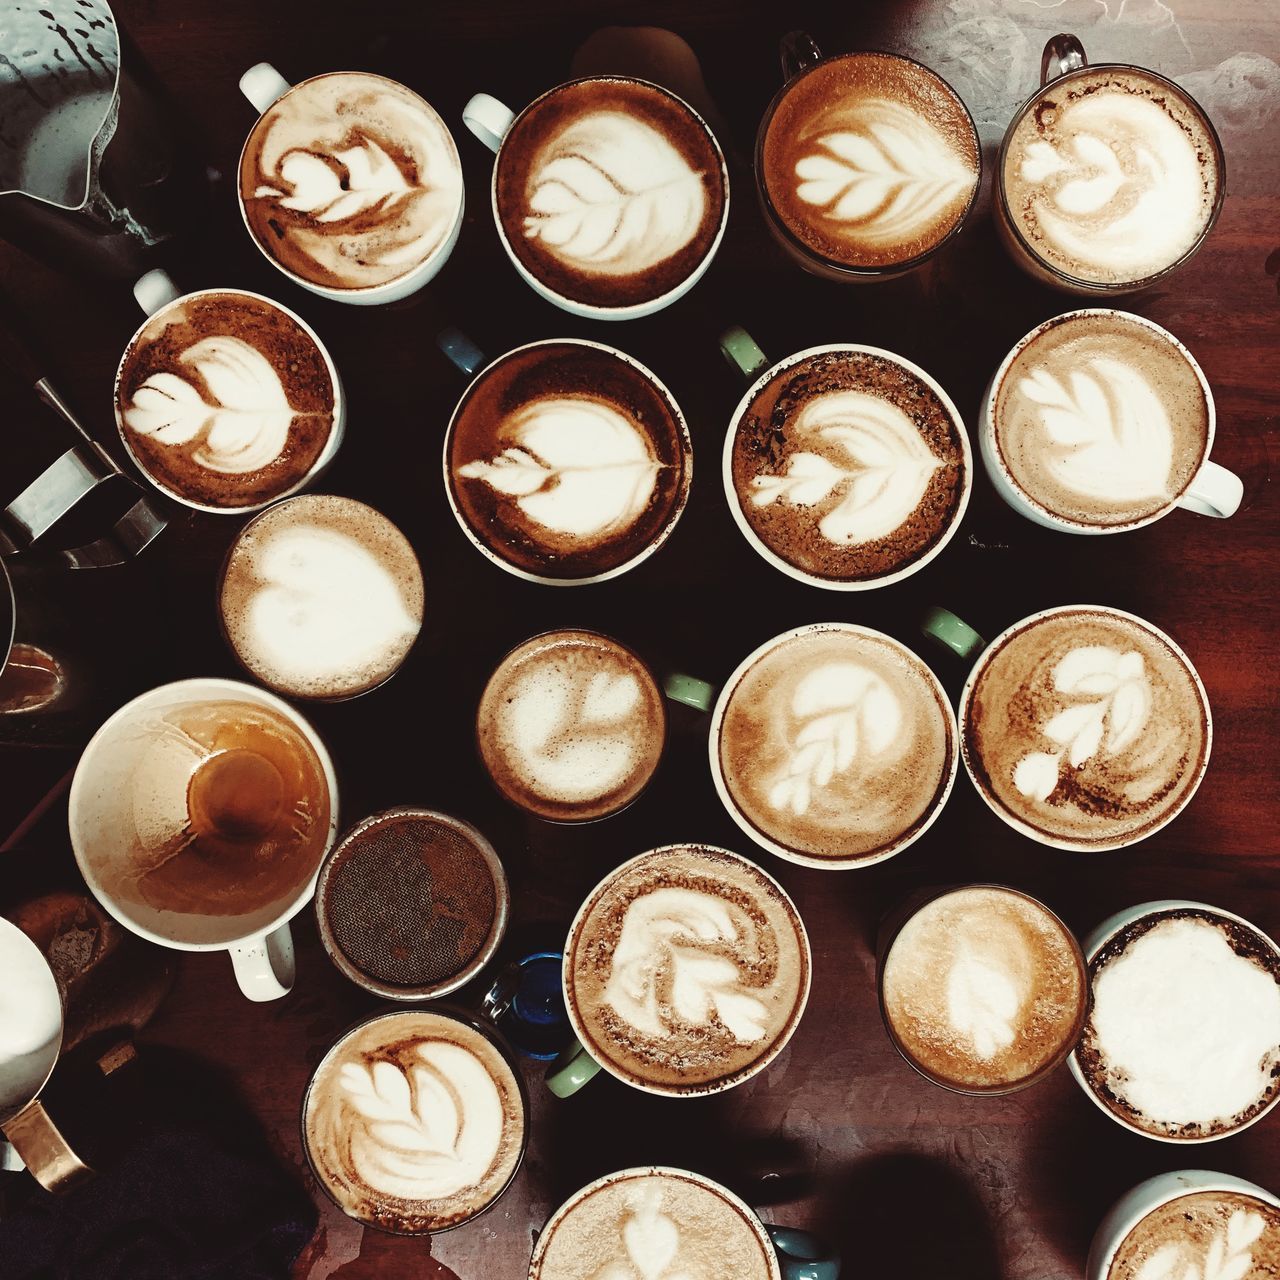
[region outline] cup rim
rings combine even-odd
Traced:
[[[1098,956],[1113,938],[1136,922],[1149,916],[1181,910],[1191,910],[1225,919],[1245,928],[1266,943],[1280,960],[1280,944],[1252,921],[1231,911],[1200,901],[1185,899],[1158,899],[1140,903],[1113,913],[1087,934],[1082,943],[1089,986],[1089,1004],[1092,1005],[1093,965]],[[1173,1146],[1198,1146],[1232,1137],[1255,1125],[1280,1104],[1280,1091],[1254,1115],[1243,1123],[1217,1133],[1194,1136],[1174,1136],[1144,1129],[1108,1106],[1090,1084],[1078,1061],[1078,1043],[1067,1059],[1068,1069],[1087,1097],[1105,1114],[1124,1128],[1144,1138]]]
[[[827,590],[846,592],[873,590],[894,584],[920,571],[940,555],[952,541],[967,512],[973,485],[973,452],[964,418],[950,396],[934,377],[912,361],[885,348],[859,343],[831,343],[805,348],[768,365],[754,377],[732,413],[721,455],[721,475],[728,506],[735,523],[753,550],[772,566],[797,581]],[[852,580],[824,579],[796,567],[766,545],[750,526],[742,509],[732,471],[734,447],[741,422],[756,395],[773,379],[802,360],[813,356],[840,352],[871,355],[886,359],[904,368],[932,391],[949,415],[959,440],[964,474],[960,497],[940,538],[922,554],[896,570],[873,578]]]
[[[1074,533],[1108,534],[1128,532],[1154,523],[1174,510],[1210,457],[1216,436],[1216,405],[1211,387],[1201,366],[1186,346],[1171,332],[1147,317],[1115,307],[1092,306],[1072,309],[1042,321],[1017,341],[997,368],[984,395],[980,431],[990,442],[990,456],[1003,478],[1019,498],[1055,528]],[[1198,462],[1190,477],[1179,493],[1150,515],[1117,524],[1101,525],[1065,517],[1047,507],[1027,491],[1013,476],[999,443],[997,402],[1004,383],[1015,362],[1039,337],[1057,327],[1085,317],[1119,316],[1153,332],[1174,347],[1194,373],[1203,393],[1207,422],[1205,443]]]
[[[510,920],[511,898],[509,879],[493,844],[471,822],[443,812],[418,806],[402,805],[378,811],[365,817],[343,832],[326,854],[318,871],[313,903],[319,936],[324,950],[337,969],[354,984],[384,999],[410,1005],[414,1002],[435,1000],[451,994],[465,985],[490,963],[503,941]],[[335,938],[325,902],[325,893],[334,869],[344,851],[369,829],[398,818],[417,818],[437,822],[458,831],[476,847],[493,877],[495,896],[494,916],[484,943],[468,963],[455,974],[437,983],[415,986],[400,986],[382,981],[362,969],[346,956]]]
[[[708,122],[684,98],[662,85],[638,76],[614,73],[572,77],[540,93],[514,115],[494,155],[490,185],[490,203],[500,242],[520,275],[540,296],[569,313],[583,318],[601,320],[625,320],[647,316],[659,312],[680,299],[698,283],[717,254],[726,232],[730,205],[730,183],[727,162],[722,148]],[[653,299],[615,307],[579,302],[547,286],[530,271],[515,253],[498,208],[498,174],[507,142],[525,117],[545,99],[562,90],[583,82],[619,81],[654,89],[684,108],[701,127],[718,159],[723,193],[723,207],[717,231],[704,256],[691,272],[669,290]]]
[[[959,727],[951,701],[936,674],[924,659],[896,638],[869,626],[840,620],[803,624],[776,635],[756,647],[738,664],[721,686],[711,714],[708,738],[708,750],[712,777],[718,797],[731,818],[754,843],[778,857],[797,865],[828,871],[854,871],[886,861],[907,849],[934,825],[951,795],[959,768]],[[865,856],[825,858],[791,849],[755,826],[741,810],[730,794],[719,756],[719,735],[728,706],[743,677],[761,658],[790,640],[820,632],[840,632],[865,636],[888,643],[924,670],[948,729],[950,749],[944,778],[930,805],[929,815],[918,824],[908,838]]]
[[[236,164],[236,188],[238,209],[250,239],[268,262],[298,286],[333,301],[367,300],[381,293],[392,294],[418,273],[439,265],[441,254],[447,255],[452,247],[464,216],[465,204],[465,175],[455,139],[444,118],[423,96],[402,82],[379,73],[346,69],[316,73],[295,82],[263,112],[259,113],[245,136]],[[261,123],[277,104],[297,90],[324,78],[355,76],[382,81],[403,90],[419,100],[439,121],[457,162],[459,178],[458,204],[448,232],[427,257],[400,275],[377,284],[346,287],[318,284],[285,266],[273,257],[259,239],[249,222],[241,182],[241,174],[250,141]]]
[[[664,545],[673,532],[687,506],[693,478],[693,442],[684,412],[665,383],[638,359],[607,343],[575,337],[536,339],[517,346],[488,361],[472,375],[452,412],[443,438],[442,465],[446,498],[456,521],[469,542],[491,562],[517,578],[544,586],[571,587],[591,585],[615,578],[640,565]],[[568,345],[596,349],[619,359],[652,383],[671,411],[678,430],[682,459],[682,476],[673,510],[653,539],[627,560],[601,573],[585,577],[555,578],[525,570],[500,556],[476,534],[462,512],[455,492],[450,453],[459,415],[481,381],[512,357],[535,348]]]
[[[331,1041],[320,1060],[311,1072],[303,1092],[298,1114],[301,1148],[313,1179],[331,1203],[352,1220],[385,1234],[405,1238],[431,1238],[472,1222],[489,1212],[509,1190],[522,1168],[527,1152],[531,1122],[529,1096],[523,1076],[504,1039],[491,1024],[467,1010],[454,1005],[445,1004],[426,1007],[380,1008],[350,1024]],[[491,1200],[473,1214],[441,1227],[419,1231],[399,1231],[351,1214],[340,1202],[316,1167],[307,1133],[307,1120],[310,1098],[316,1079],[337,1050],[358,1031],[377,1021],[405,1015],[433,1015],[466,1025],[484,1038],[505,1062],[515,1083],[522,1108],[522,1129],[519,1153],[509,1176]]]
[[[555,1230],[563,1219],[592,1195],[608,1186],[642,1177],[667,1176],[688,1181],[726,1200],[730,1206],[739,1213],[758,1241],[769,1270],[770,1280],[781,1280],[781,1268],[768,1233],[758,1213],[740,1197],[722,1184],[706,1176],[689,1170],[667,1165],[639,1165],[618,1170],[596,1178],[573,1193],[555,1209],[538,1234],[529,1263],[530,1280],[540,1280],[540,1270]]]
[[[7,1106],[0,1098],[0,1123],[5,1123],[27,1107],[40,1096],[53,1073],[61,1055],[65,1031],[65,1009],[62,994],[44,951],[24,930],[6,917],[0,916],[0,936],[8,933],[18,947],[33,950],[48,970],[49,982],[58,1007],[58,1027],[56,1036],[38,1049],[44,1050],[48,1061],[45,1067],[30,1074],[27,1078],[33,1087],[25,1086],[18,1098]]]
[[[264,938],[297,915],[312,897],[321,865],[335,842],[339,819],[339,794],[335,767],[325,744],[308,719],[272,691],[241,681],[220,677],[190,677],[159,685],[140,693],[112,712],[89,739],[76,764],[68,794],[68,829],[74,857],[81,874],[96,900],[118,923],[145,940],[170,949],[193,952],[231,951],[245,943]],[[329,822],[323,852],[307,881],[278,914],[262,926],[222,941],[200,943],[170,939],[138,922],[101,889],[97,875],[88,863],[76,826],[77,806],[87,784],[85,766],[110,732],[128,716],[154,700],[168,704],[188,690],[192,697],[216,693],[264,704],[286,718],[307,741],[319,760],[329,796]]]
[[[1088,966],[1079,940],[1058,914],[1041,899],[1012,885],[991,881],[943,885],[924,896],[910,899],[899,908],[899,916],[877,946],[876,969],[877,1003],[888,1038],[901,1058],[924,1079],[952,1093],[973,1097],[1001,1097],[1016,1093],[1039,1084],[1071,1057],[1077,1046],[1088,1016],[1091,1000]],[[922,910],[942,898],[972,889],[996,890],[1016,896],[1046,912],[1058,925],[1075,959],[1081,987],[1081,1000],[1071,1035],[1065,1038],[1060,1049],[1029,1075],[1009,1084],[988,1087],[964,1086],[930,1071],[909,1054],[894,1027],[885,1004],[883,976],[885,964],[902,930]]]
[[[507,802],[523,813],[555,826],[584,827],[620,814],[639,801],[650,788],[660,769],[669,741],[669,717],[662,687],[649,663],[630,645],[605,632],[589,627],[561,626],[544,629],[510,647],[497,662],[486,679],[476,709],[473,735],[477,756],[495,791]],[[506,791],[494,776],[488,765],[481,741],[480,728],[480,712],[491,686],[499,673],[518,652],[539,641],[563,635],[585,635],[606,641],[627,653],[647,675],[654,689],[662,720],[662,738],[656,763],[640,788],[624,803],[603,813],[584,818],[550,817],[526,806]]]
[[[1039,610],[1007,626],[987,644],[973,661],[959,700],[960,755],[974,789],[992,812],[1014,830],[1048,847],[1087,854],[1111,852],[1138,844],[1160,831],[1184,811],[1198,791],[1209,765],[1213,743],[1213,717],[1207,693],[1198,671],[1185,651],[1161,628],[1147,619],[1111,605],[1071,603]],[[1116,840],[1083,841],[1054,836],[1019,818],[997,801],[978,780],[970,753],[967,728],[971,698],[978,679],[998,650],[1018,633],[1055,616],[1076,612],[1095,613],[1121,617],[1149,633],[1169,648],[1189,675],[1204,717],[1204,748],[1193,784],[1177,805],[1137,836]]]
[[[811,990],[813,965],[811,945],[803,918],[791,897],[776,879],[750,859],[717,845],[699,842],[668,843],[649,849],[628,859],[605,875],[589,892],[575,914],[567,932],[563,950],[562,981],[569,1024],[578,1042],[590,1058],[611,1075],[628,1086],[653,1095],[677,1098],[700,1098],[722,1093],[747,1081],[768,1067],[790,1043],[806,1009]],[[634,1080],[593,1050],[593,1041],[586,1033],[570,996],[575,937],[588,913],[605,890],[619,877],[645,860],[674,851],[691,849],[729,858],[765,880],[780,897],[795,924],[804,966],[804,975],[796,1005],[783,1029],[766,1052],[757,1060],[728,1077],[686,1086],[666,1086]]]
[[[215,583],[215,606],[220,634],[240,669],[251,679],[283,697],[321,705],[347,702],[374,692],[392,679],[409,660],[420,640],[425,626],[425,610],[416,635],[398,664],[378,681],[353,692],[327,696],[304,693],[273,682],[250,667],[234,644],[227,628],[221,601],[226,577],[234,553],[253,526],[277,507],[284,506],[299,500],[330,499],[361,507],[382,519],[404,538],[416,564],[425,595],[425,580],[418,555],[407,535],[384,512],[358,499],[334,493],[292,493],[254,512],[232,539],[222,558]]]
[[[753,153],[753,164],[756,191],[770,227],[782,237],[786,245],[804,261],[820,264],[823,268],[853,279],[872,280],[889,279],[908,273],[934,256],[954,239],[967,223],[977,203],[984,169],[981,139],[971,112],[958,91],[939,73],[918,59],[885,49],[865,48],[824,55],[782,82],[765,108],[757,129]],[[816,252],[785,223],[770,196],[764,176],[763,158],[766,134],[778,107],[789,89],[824,65],[833,62],[868,55],[889,58],[914,65],[941,84],[960,107],[968,123],[976,154],[976,176],[967,204],[949,231],[932,247],[901,261],[877,267],[860,267],[841,263]]]
[[[124,346],[114,377],[112,397],[113,417],[121,443],[133,464],[146,481],[166,497],[190,509],[209,514],[229,516],[242,516],[260,513],[273,504],[298,494],[327,467],[341,440],[345,424],[346,397],[338,370],[329,351],[312,326],[285,304],[259,293],[236,286],[202,288],[182,293],[145,317]],[[330,429],[324,446],[311,468],[290,487],[258,503],[238,506],[216,506],[188,498],[162,482],[141,462],[131,445],[124,428],[119,402],[120,384],[126,361],[142,334],[152,322],[178,304],[213,294],[231,294],[250,298],[276,309],[298,325],[309,338],[322,358],[329,376],[333,398]]]
[[[1136,63],[1091,62],[1060,75],[1036,87],[1015,112],[1002,138],[996,157],[995,200],[1018,248],[1061,287],[1101,296],[1114,296],[1146,289],[1183,265],[1198,252],[1216,224],[1225,201],[1226,185],[1225,153],[1217,130],[1207,112],[1197,99],[1173,80],[1154,70]],[[1203,124],[1212,146],[1216,172],[1214,203],[1204,226],[1192,244],[1176,259],[1155,273],[1130,281],[1107,283],[1081,279],[1048,262],[1029,245],[1010,209],[1005,184],[1005,161],[1008,144],[1016,128],[1043,94],[1067,82],[1098,71],[1107,72],[1136,71],[1153,78],[1190,105]]]

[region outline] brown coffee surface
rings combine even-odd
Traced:
[[[540,817],[561,821],[586,821],[616,812],[637,798],[657,768],[665,741],[666,715],[661,693],[644,663],[625,646],[598,633],[566,629],[530,639],[506,657],[486,685],[477,714],[477,736],[482,758],[493,781],[508,799]]]
[[[729,689],[719,733],[718,758],[725,786],[738,810],[762,836],[796,853],[840,866],[884,855],[915,835],[934,814],[952,779],[957,750],[950,712],[925,666],[898,643],[878,633],[832,626],[785,637],[750,666]]]
[[[562,1208],[539,1239],[530,1270],[530,1280],[576,1280],[606,1276],[611,1280],[647,1280],[651,1277],[670,1275],[686,1280],[772,1280],[778,1273],[771,1251],[761,1241],[759,1231],[727,1197],[678,1171],[637,1169],[622,1172],[600,1186],[585,1191]],[[666,1270],[654,1270],[666,1258]]]
[[[1201,467],[1208,448],[1209,408],[1203,384],[1185,355],[1162,332],[1117,311],[1089,311],[1062,316],[1027,344],[1006,370],[995,398],[994,441],[999,457],[1024,495],[1053,516],[1089,527],[1116,527],[1153,516],[1184,493]]]
[[[519,116],[502,144],[495,173],[495,204],[508,244],[523,267],[546,288],[571,301],[602,308],[628,307],[653,301],[676,289],[705,261],[722,230],[728,197],[727,175],[721,150],[707,127],[686,104],[658,86],[617,76],[573,81],[540,97]]]
[[[1107,1270],[1107,1280],[1146,1280],[1153,1276],[1197,1279],[1228,1275],[1238,1280],[1270,1280],[1280,1274],[1280,1208],[1254,1196],[1226,1190],[1208,1190],[1180,1196],[1155,1209],[1136,1224],[1122,1242]]]
[[[965,500],[967,472],[962,430],[935,391],[901,363],[888,357],[854,349],[812,354],[778,368],[754,396],[734,427],[731,474],[738,505],[751,530],[775,555],[808,575],[831,581],[868,581],[896,573],[926,554],[948,535]]]
[[[934,1081],[966,1090],[1003,1090],[1027,1083],[1064,1056],[1079,1034],[1088,995],[1084,963],[1075,940],[1054,914],[1037,901],[1015,891],[993,886],[972,886],[948,892],[921,907],[898,931],[881,966],[881,1002],[892,1036],[908,1058]]]
[[[304,1102],[303,1126],[308,1156],[319,1181],[339,1206],[352,1217],[395,1233],[418,1234],[446,1229],[478,1215],[500,1195],[514,1176],[525,1146],[526,1108],[519,1084],[511,1066],[486,1035],[457,1019],[435,1012],[405,1011],[381,1015],[353,1029],[331,1049],[316,1071]]]
[[[653,851],[619,869],[598,886],[577,917],[566,949],[566,1000],[580,1037],[596,1058],[623,1079],[667,1093],[699,1094],[732,1085],[779,1052],[798,1022],[809,987],[810,961],[803,925],[793,906],[773,880],[743,858],[704,846],[682,845]]]
[[[141,468],[161,488],[190,501],[218,508],[240,508],[267,503],[299,485],[324,451],[334,425],[335,388],[326,360],[310,335],[289,315],[264,299],[226,290],[178,299],[152,316],[123,355],[115,393],[116,418],[125,442]]]
[[[1150,626],[1106,610],[1078,607],[1055,612],[1013,632],[984,657],[962,713],[962,750],[976,784],[1006,814],[1050,839],[1085,848],[1141,839],[1176,813],[1189,800],[1206,766],[1209,750],[1209,715],[1206,697],[1185,660]]]
[[[527,573],[561,579],[589,578],[622,567],[668,534],[683,508],[691,477],[691,446],[685,423],[674,403],[640,367],[608,351],[582,342],[552,341],[516,350],[490,365],[471,386],[455,412],[448,443],[448,483],[459,514],[474,537],[501,559]]]
[[[762,180],[770,207],[790,233],[811,252],[838,265],[855,268],[885,268],[912,261],[939,245],[966,215],[976,195],[981,166],[978,136],[963,102],[941,78],[915,62],[888,54],[859,52],[824,60],[786,85],[767,122],[760,154]]]

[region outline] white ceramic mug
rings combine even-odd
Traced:
[[[1012,348],[988,383],[982,399],[979,428],[979,446],[987,474],[1000,497],[1016,511],[1042,526],[1070,533],[1089,535],[1109,534],[1136,529],[1155,522],[1177,508],[1219,518],[1231,517],[1238,509],[1243,497],[1243,484],[1233,472],[1209,460],[1216,431],[1216,408],[1211,388],[1198,362],[1174,335],[1143,316],[1106,308],[1077,310],[1054,317],[1033,328]],[[1197,472],[1182,493],[1148,516],[1118,525],[1092,525],[1063,518],[1038,503],[1019,486],[998,451],[995,439],[995,408],[1002,382],[1013,363],[1041,334],[1066,320],[1078,317],[1121,315],[1128,321],[1140,324],[1174,348],[1194,373],[1202,389],[1207,412],[1207,430],[1205,446]]]
[[[139,696],[111,716],[88,743],[76,768],[69,796],[69,827],[75,858],[90,890],[109,913],[131,931],[156,944],[181,951],[228,951],[240,990],[251,1000],[264,1001],[283,997],[292,987],[295,975],[293,943],[288,921],[311,901],[320,867],[338,830],[338,787],[333,765],[323,741],[303,717],[280,698],[248,684],[225,679],[195,678],[164,685]],[[104,887],[100,868],[127,851],[132,832],[113,807],[120,797],[130,794],[125,784],[137,762],[130,749],[138,722],[165,709],[204,701],[219,703],[236,700],[266,707],[287,719],[309,743],[321,765],[329,800],[328,831],[306,883],[292,893],[241,915],[207,915],[160,911],[139,902],[123,902]]]
[[[1259,1186],[1238,1177],[1206,1170],[1180,1170],[1160,1174],[1135,1186],[1117,1201],[1102,1220],[1093,1238],[1085,1268],[1085,1280],[1107,1280],[1111,1265],[1125,1239],[1144,1218],[1170,1202],[1199,1192],[1230,1192],[1249,1196],[1280,1209],[1280,1198]]]
[[[337,288],[314,283],[290,270],[269,254],[252,231],[242,195],[238,195],[239,208],[251,240],[269,262],[297,285],[324,298],[349,304],[370,306],[391,303],[412,295],[432,280],[444,266],[457,243],[463,222],[465,196],[460,192],[457,211],[449,234],[426,259],[404,275],[383,284],[350,288]],[[281,98],[297,86],[289,83],[270,63],[262,62],[249,68],[239,79],[240,90],[261,117]],[[240,188],[238,176],[243,159],[237,165],[237,192]],[[424,106],[439,116],[423,99]],[[407,86],[398,85],[408,93]],[[448,131],[441,119],[441,127]],[[364,77],[370,73],[357,73]]]

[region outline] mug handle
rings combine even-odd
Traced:
[[[970,663],[985,649],[986,643],[982,636],[955,614],[945,608],[933,607],[926,612],[920,623],[921,629],[925,636],[963,660]]]
[[[438,347],[460,372],[467,376],[472,376],[489,362],[484,352],[461,331],[453,328],[442,330],[437,336],[436,341]]]
[[[829,1251],[816,1236],[808,1232],[765,1224],[780,1263],[783,1280],[838,1280],[841,1270],[841,1259]]]
[[[66,1191],[93,1172],[75,1153],[39,1100],[33,1100],[5,1121],[3,1131],[19,1159],[46,1190],[53,1192]],[[11,1167],[7,1159],[5,1167]]]
[[[600,1065],[583,1046],[576,1037],[570,1044],[552,1063],[546,1072],[545,1079],[548,1088],[556,1097],[567,1098],[576,1093],[593,1079],[602,1069]]]
[[[240,77],[239,86],[242,93],[260,114],[264,114],[274,103],[292,88],[291,84],[282,77],[271,63],[261,62],[251,67]]]
[[[1061,76],[1085,67],[1089,64],[1082,45],[1076,36],[1066,33],[1058,33],[1049,39],[1043,50],[1041,65],[1041,83],[1042,87]]]
[[[663,691],[668,699],[692,708],[697,711],[706,713],[712,711],[717,695],[717,688],[708,682],[682,673],[674,673],[666,677],[663,683]]]
[[[498,152],[515,118],[515,114],[499,100],[487,93],[478,93],[471,98],[463,109],[463,121],[471,132],[494,153]]]
[[[1211,461],[1205,461],[1187,489],[1177,501],[1179,507],[1204,515],[1219,518],[1227,518],[1236,513],[1242,501],[1244,490],[1242,481],[1235,473]]]
[[[148,315],[152,315],[182,295],[170,275],[163,269],[157,268],[147,272],[136,281],[133,287],[133,294],[141,309]]]
[[[296,963],[290,927],[286,922],[270,933],[238,944],[228,949],[238,985],[245,996],[254,1002],[265,1002],[281,998],[290,992],[294,984],[296,973]]]
[[[718,342],[721,352],[732,367],[738,371],[744,378],[751,379],[768,366],[770,362],[767,356],[746,330],[739,326],[733,326],[722,333]]]
[[[816,43],[808,33],[802,30],[793,30],[780,40],[779,51],[784,84],[821,60],[822,54]]]

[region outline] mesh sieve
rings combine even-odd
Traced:
[[[338,968],[359,985],[389,998],[418,999],[442,995],[459,988],[493,956],[505,929],[510,904],[506,876],[493,849],[478,831],[460,820],[426,810],[396,809],[367,818],[345,835],[326,860],[317,884],[316,911],[322,941]]]

